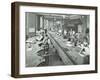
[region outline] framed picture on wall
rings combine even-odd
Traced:
[[[11,76],[14,77],[18,78],[23,77],[34,77],[45,76],[66,75],[76,74],[93,73],[97,73],[97,7],[95,6],[89,6],[73,5],[53,4],[36,3],[20,2],[13,2],[11,5],[12,14],[11,23],[12,21],[11,32],[12,39],[11,40],[12,44],[11,61]]]

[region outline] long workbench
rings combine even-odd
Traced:
[[[67,65],[74,65],[85,64],[89,64],[89,55],[81,54],[82,48],[75,46],[70,45],[66,44],[68,43],[67,39],[63,39],[62,36],[59,35],[54,32],[49,31],[48,34],[48,35],[50,39],[53,44],[53,45],[56,49],[64,64]]]

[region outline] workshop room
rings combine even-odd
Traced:
[[[85,65],[90,63],[90,47],[89,49],[90,44],[89,27],[90,29],[89,21],[90,23],[89,15],[79,14],[66,14],[48,13],[40,13],[30,12],[26,12],[25,15],[25,66],[28,67],[34,67],[51,66],[60,66],[77,65]]]

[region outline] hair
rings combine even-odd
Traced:
[[[85,32],[88,33],[89,33],[89,27],[88,29],[87,27]]]

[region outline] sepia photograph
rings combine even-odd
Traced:
[[[90,62],[90,46],[89,48],[90,42],[90,36],[89,32],[90,24],[90,17],[89,15],[69,14],[58,14],[46,13],[42,13],[26,12],[25,15],[25,60],[26,62],[25,66],[28,67],[37,67],[46,66],[50,66],[73,65],[78,65],[89,64]]]

